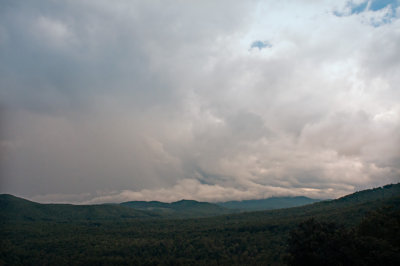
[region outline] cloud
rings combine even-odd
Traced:
[[[186,198],[211,201],[258,198],[277,195],[302,195],[324,198],[340,196],[358,189],[400,181],[400,138],[399,74],[400,69],[398,20],[397,15],[378,27],[371,27],[371,18],[377,19],[390,9],[369,10],[348,16],[335,16],[333,10],[348,10],[348,1],[285,3],[218,3],[210,2],[177,4],[127,1],[112,3],[106,1],[58,2],[42,0],[37,4],[9,1],[0,4],[0,100],[2,115],[0,141],[2,173],[1,191],[21,195],[41,201],[94,202],[122,201],[138,199],[171,201]],[[249,43],[260,49],[273,43],[267,54],[249,51]]]
[[[142,201],[153,201],[172,202],[184,199],[191,199],[210,202],[219,202],[231,199],[239,200],[254,199],[261,199],[274,196],[294,196],[307,194],[314,198],[320,198],[337,197],[342,195],[343,191],[334,191],[330,188],[326,189],[301,189],[303,188],[288,189],[277,187],[261,185],[255,183],[245,190],[231,187],[225,187],[218,185],[203,184],[195,179],[183,179],[173,186],[159,189],[145,189],[138,191],[125,190],[121,191],[116,191],[104,193],[98,192],[92,195],[87,194],[73,194],[69,195],[61,194],[46,195],[36,196],[32,198],[35,201],[44,203],[49,202],[57,202],[62,203],[66,202],[78,204],[89,204],[116,203],[139,200]]]

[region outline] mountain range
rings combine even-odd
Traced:
[[[130,201],[116,204],[83,205],[61,204],[43,204],[6,194],[0,194],[0,221],[33,221],[37,220],[48,221],[97,220],[134,219],[167,219],[208,217],[246,212],[259,211],[290,208],[304,206],[304,210],[310,209],[315,210],[323,206],[323,208],[330,208],[334,206],[362,203],[390,197],[399,193],[400,184],[388,185],[382,188],[371,189],[358,192],[349,195],[335,200],[327,200],[323,201],[302,196],[294,197],[274,197],[265,199],[221,202],[217,203],[201,202],[190,200],[181,200],[176,202],[168,203],[156,201]],[[290,210],[294,212],[296,208]]]
[[[295,207],[319,201],[305,197],[281,197],[256,200],[238,201],[234,201],[218,203],[200,202],[192,200],[181,200],[176,202],[168,203],[156,201],[130,201],[117,204],[83,205],[61,204],[43,204],[34,202],[7,194],[2,194],[0,197],[1,220],[46,220],[51,221],[62,220],[66,221],[73,220],[109,220],[121,218],[191,218],[208,217],[250,211]]]
[[[233,210],[216,204],[184,200],[172,203],[152,202],[127,202],[119,204],[85,205],[55,204],[40,204],[10,195],[0,195],[0,265],[282,265],[288,255],[288,246],[291,236],[305,230],[311,232],[313,238],[309,239],[309,233],[301,236],[305,243],[299,248],[306,248],[308,243],[313,243],[319,239],[326,239],[328,248],[333,247],[329,254],[335,254],[344,242],[346,249],[353,248],[350,255],[361,262],[357,265],[397,265],[389,262],[400,261],[395,255],[400,253],[400,183],[357,192],[334,200],[327,200],[296,207],[270,210],[254,211]],[[322,258],[325,250],[321,250]],[[370,263],[364,264],[371,258]]]
[[[239,210],[246,211],[256,211],[278,209],[295,207],[309,204],[320,201],[322,200],[318,199],[314,199],[303,196],[299,196],[295,197],[273,197],[265,199],[252,200],[234,201],[221,202],[217,203],[218,205],[226,208]]]

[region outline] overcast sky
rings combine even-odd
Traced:
[[[362,189],[400,182],[400,1],[327,0],[279,1],[57,1],[47,0],[33,1],[1,0],[0,9],[0,193],[10,193],[41,202],[99,203],[135,200],[173,201],[185,198],[206,201],[242,200],[291,195],[303,195],[315,198],[334,198]]]

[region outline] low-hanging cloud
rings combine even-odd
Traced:
[[[398,12],[378,26],[365,22],[380,18],[383,9],[354,12],[339,17],[334,11],[348,9],[349,1],[314,3],[217,3],[210,1],[193,4],[180,2],[168,3],[125,1],[113,3],[107,1],[57,2],[44,0],[34,4],[17,1],[4,1],[0,6],[0,126],[1,192],[12,193],[44,202],[96,203],[135,200],[175,201],[183,198],[208,201],[217,201],[289,195],[304,195],[317,198],[334,198],[359,189],[400,181],[400,95],[399,84],[400,58],[397,51],[400,41]],[[268,48],[260,52],[247,46],[255,40],[268,40]]]

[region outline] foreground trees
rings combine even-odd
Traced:
[[[301,223],[298,227],[291,231],[288,241],[288,255],[285,261],[290,265],[400,265],[400,211],[393,208],[385,208],[367,215],[357,227],[349,229],[341,227],[334,223],[320,222],[312,218]]]
[[[400,265],[400,184],[355,193],[337,200],[321,202],[301,207],[261,212],[254,212],[197,219],[174,219],[140,216],[143,212],[135,210],[133,214],[128,210],[106,205],[100,208],[76,206],[56,205],[48,206],[7,197],[0,198],[0,265],[194,265],[282,265],[286,263],[292,265]],[[387,209],[382,206],[393,206]]]

